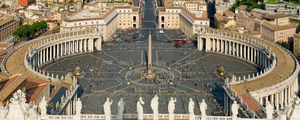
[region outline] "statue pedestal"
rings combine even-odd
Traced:
[[[154,77],[154,75],[152,74],[148,74],[146,77],[146,79],[153,79]]]

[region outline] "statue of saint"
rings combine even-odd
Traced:
[[[176,100],[177,102],[176,97],[174,101],[173,97],[169,98],[172,100],[169,101],[168,108],[169,114],[174,114],[175,106],[175,104]]]
[[[158,120],[158,103],[159,105],[158,101],[159,97],[156,95],[152,98],[151,103],[151,107],[153,111],[153,118],[154,120]]]
[[[200,108],[201,114],[202,116],[206,116],[206,114],[207,104],[206,104],[204,99],[202,99],[202,102],[200,104]]]
[[[273,112],[273,107],[268,100],[266,107],[266,111],[267,119],[273,119],[272,115],[274,111]]]
[[[41,112],[41,116],[45,116],[47,111],[46,107],[48,106],[46,101],[45,98],[44,96],[39,104],[39,107]]]
[[[78,98],[78,100],[76,102],[76,115],[80,115],[82,107],[82,101],[81,103],[80,98]]]
[[[107,99],[103,106],[104,108],[104,112],[106,120],[111,120],[111,111],[110,107],[113,102],[112,100],[110,103],[109,98],[107,98]]]
[[[194,114],[194,105],[195,105],[192,99],[193,98],[190,98],[189,105],[188,110],[189,108],[189,114],[195,115]]]
[[[121,115],[122,115],[124,111],[124,107],[125,103],[123,100],[123,99],[122,97],[118,103],[118,114]]]
[[[236,101],[235,100],[231,107],[232,113],[232,117],[236,118],[238,114],[238,108],[239,108]]]
[[[142,98],[141,96],[137,102],[137,110],[138,116],[138,120],[143,120],[143,104],[145,103]]]

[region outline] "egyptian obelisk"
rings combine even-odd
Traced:
[[[151,34],[151,30],[150,28],[149,33],[148,48],[148,62],[147,66],[148,64],[147,78],[153,78],[152,69],[152,47]]]

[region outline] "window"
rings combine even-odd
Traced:
[[[87,25],[87,22],[86,23]]]
[[[76,25],[76,23],[73,24]]]

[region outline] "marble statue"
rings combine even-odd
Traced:
[[[176,100],[177,102],[176,97],[174,101],[173,97],[171,97],[168,105],[168,111],[170,115],[171,113],[174,114],[175,106],[175,104]]]
[[[206,104],[204,99],[202,99],[202,102],[200,104],[200,109],[202,117],[203,119],[203,116],[207,116],[206,115],[207,104]]]
[[[194,103],[192,99],[193,98],[190,98],[189,105],[188,110],[189,108],[189,114],[194,114]]]
[[[123,99],[122,97],[118,103],[118,114],[121,115],[122,115],[124,111],[124,107],[125,103],[123,100]]]
[[[272,106],[268,100],[266,107],[266,111],[267,119],[272,119],[273,118],[272,115],[274,111],[273,110],[273,104]]]
[[[107,99],[103,106],[104,110],[104,112],[106,120],[111,120],[111,108],[110,108],[112,103],[114,102],[112,100],[110,103],[109,98],[107,98]]]
[[[143,120],[143,104],[145,103],[142,98],[141,96],[137,102],[137,110],[138,116],[138,120]]]
[[[169,119],[170,120],[174,120],[174,115],[175,105],[176,100],[177,102],[176,97],[174,101],[173,97],[171,97],[168,105]]]
[[[232,115],[233,118],[237,118],[238,112],[238,108],[239,108],[237,103],[235,100],[231,107]]]
[[[80,115],[82,107],[82,101],[81,103],[80,98],[78,98],[78,100],[76,102],[76,115]]]
[[[159,97],[156,95],[152,98],[151,102],[151,106],[153,113],[153,120],[158,120],[158,112],[159,114],[158,109],[158,105],[159,105],[158,101]]]
[[[195,120],[194,110],[194,106],[195,106],[194,102],[191,97],[190,99],[188,108],[189,112],[189,120]]]
[[[47,104],[47,100],[46,102],[45,98],[44,96],[39,104],[39,108],[41,112],[41,116],[45,116],[47,111],[46,107],[49,106]]]

